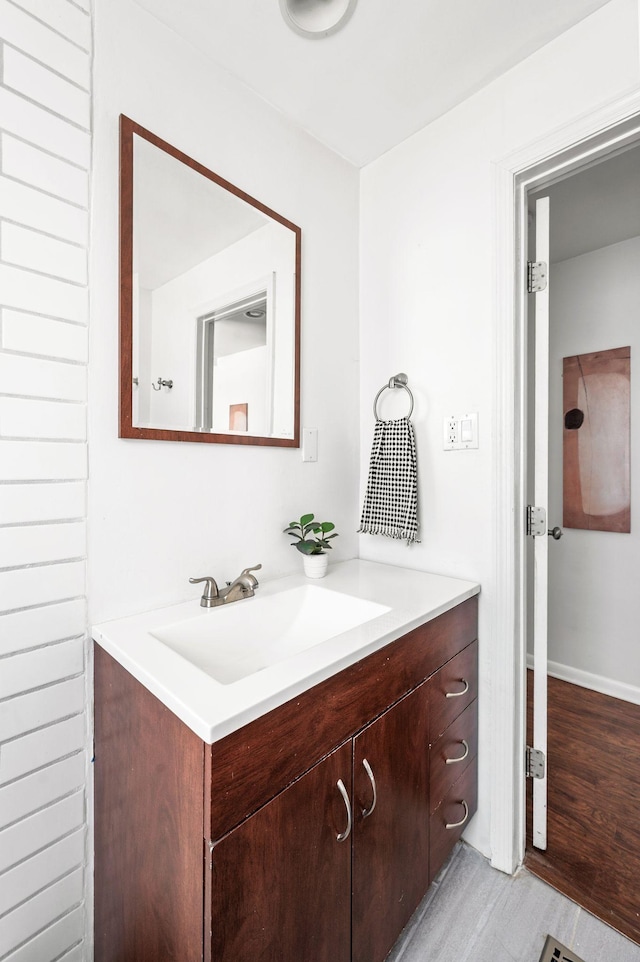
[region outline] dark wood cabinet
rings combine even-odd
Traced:
[[[344,800],[337,786],[340,780],[347,795],[351,796],[351,742],[339,748],[209,849],[207,872],[211,874],[211,893],[207,901],[211,909],[211,957],[218,962],[259,962],[263,960],[313,960],[320,962],[350,962],[351,888],[351,838],[346,833],[348,818]]]
[[[427,687],[423,683],[363,730],[354,740],[353,925],[353,962],[367,962],[384,959],[424,895],[429,882],[428,735],[429,716]]]
[[[433,880],[477,808],[477,641],[465,648],[439,669],[428,681],[430,713],[429,792],[430,826],[430,854],[429,883]]]
[[[95,670],[96,700],[96,962],[185,962],[202,958],[205,962],[383,962],[476,808],[477,702],[477,599],[473,597],[214,744],[204,744],[100,647],[96,647]]]
[[[444,732],[432,744],[430,754],[430,770],[429,791],[430,815],[434,812],[441,803],[452,785],[477,755],[477,742],[476,705],[475,700],[464,709]]]

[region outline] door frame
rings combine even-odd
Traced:
[[[491,802],[490,833],[491,865],[511,875],[523,861],[525,848],[525,793],[524,760],[526,716],[526,597],[525,536],[527,436],[526,395],[527,388],[526,293],[527,192],[559,180],[640,139],[640,92],[635,91],[579,118],[493,164],[494,201],[495,325],[495,375],[493,488],[495,616],[491,671],[492,701],[491,736]]]

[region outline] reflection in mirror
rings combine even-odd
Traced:
[[[273,406],[271,402],[271,382],[272,360],[269,348],[272,342],[272,323],[267,324],[267,290],[262,289],[198,318],[196,381],[196,425],[198,429],[218,431],[234,430],[269,436],[273,431]],[[240,403],[236,400],[241,390],[246,400]],[[273,298],[269,298],[269,310],[271,318]],[[240,408],[244,407],[244,419],[239,416]]]
[[[126,118],[121,117],[121,436],[295,446],[299,445],[299,387],[300,229]]]

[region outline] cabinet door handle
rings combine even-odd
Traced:
[[[464,752],[461,756],[454,758],[448,758],[444,761],[447,765],[461,762],[467,758],[469,753],[469,746],[466,740],[462,739],[460,743],[461,743],[464,748]]]
[[[368,817],[372,814],[376,807],[377,801],[376,781],[371,767],[367,759],[364,757],[362,763],[369,778],[371,783],[373,795],[373,799],[370,807],[362,810],[362,815],[363,819]]]
[[[458,692],[448,692],[445,694],[445,698],[460,697],[466,694],[469,690],[469,684],[467,680],[463,678],[458,680],[463,683],[463,689]]]
[[[469,816],[469,809],[467,804],[465,800],[461,800],[460,804],[463,806],[465,813],[463,819],[457,822],[451,823],[445,823],[445,828],[448,830],[454,829],[460,827],[465,824]]]
[[[352,818],[351,807],[347,791],[341,778],[337,782],[337,787],[343,799],[347,813],[347,825],[345,831],[336,835],[337,841],[341,842],[346,840],[350,834],[352,826]]]

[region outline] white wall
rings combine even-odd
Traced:
[[[637,0],[613,1],[452,111],[363,170],[361,196],[361,493],[364,487],[372,430],[371,399],[391,375],[404,370],[417,400],[413,418],[416,431],[422,544],[409,548],[399,542],[361,535],[361,556],[474,579],[480,581],[480,809],[468,832],[469,841],[490,856],[490,800],[493,774],[491,752],[492,655],[495,608],[495,563],[492,476],[493,452],[496,293],[492,242],[495,216],[493,163],[639,84]],[[480,446],[477,451],[443,452],[442,443],[443,415],[478,411]]]
[[[92,228],[92,363],[90,385],[91,482],[89,515],[90,616],[93,622],[198,595],[187,578],[211,573],[220,580],[231,579],[245,566],[262,562],[264,580],[297,569],[301,561],[281,531],[291,519],[308,510],[334,521],[339,532],[333,559],[346,559],[357,554],[358,424],[358,171],[291,124],[129,0],[98,0],[96,7],[95,126],[95,165]],[[117,439],[118,177],[118,116],[121,111],[302,227],[302,424],[319,428],[319,462],[302,464],[300,450],[249,446],[121,440]]]
[[[0,957],[15,962],[86,959],[89,909],[85,908],[87,719],[85,686],[86,610],[85,590],[86,438],[86,382],[88,302],[87,267],[90,135],[91,29],[89,0],[49,0],[45,3],[0,0],[0,597]]]
[[[213,429],[224,432],[229,430],[230,408],[232,404],[238,403],[247,404],[246,430],[253,434],[268,434],[267,403],[267,369],[270,363],[267,349],[265,345],[222,356],[217,360],[214,373],[213,404]]]
[[[562,524],[562,447],[563,441],[562,358],[631,344],[631,489],[632,521],[630,534],[564,528],[564,536],[549,553],[549,659],[559,665],[595,676],[592,682],[614,694],[624,694],[627,685],[636,686],[636,698],[640,699],[640,660],[638,656],[638,625],[640,621],[640,594],[636,588],[636,574],[640,568],[640,526],[637,519],[640,500],[640,447],[637,442],[640,419],[640,391],[638,317],[640,302],[640,236],[551,266],[550,381],[550,517],[553,523]]]

